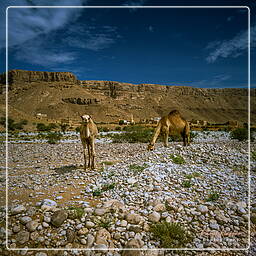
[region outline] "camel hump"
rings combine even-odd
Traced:
[[[168,114],[171,115],[180,115],[180,112],[177,110],[173,110]]]

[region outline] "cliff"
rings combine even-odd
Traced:
[[[34,71],[16,70],[12,70],[8,72],[8,85],[12,85],[16,83],[21,83],[42,82],[68,82],[75,83],[78,81],[75,75],[70,72],[54,72]],[[1,84],[5,84],[6,78],[6,73],[4,73],[0,75],[0,82]]]
[[[54,120],[69,119],[73,120],[78,119],[80,114],[85,113],[91,114],[97,122],[112,122],[121,119],[125,119],[129,120],[132,114],[135,121],[157,117],[167,114],[171,109],[179,109],[183,116],[189,120],[195,119],[218,123],[232,120],[236,120],[242,123],[247,122],[248,114],[248,89],[225,88],[221,89],[211,89],[195,88],[187,86],[176,86],[149,84],[138,84],[124,83],[113,81],[90,81],[92,80],[81,81],[77,80],[76,76],[69,72],[47,72],[31,71],[13,70],[9,72],[9,91],[8,100],[12,108],[34,117],[41,113],[48,118]],[[252,122],[256,123],[256,102],[255,89],[251,89],[251,114]],[[0,83],[5,84],[5,73],[0,76]],[[0,101],[4,102],[3,93]]]

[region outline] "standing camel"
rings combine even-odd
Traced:
[[[183,139],[184,146],[188,145],[190,141],[190,128],[188,122],[183,118],[181,116],[178,110],[173,110],[166,116],[162,117],[158,123],[157,127],[156,127],[154,135],[151,141],[148,146],[148,150],[153,150],[157,139],[160,133],[163,133],[164,137],[164,146],[167,147],[168,145],[168,140],[169,134],[176,133],[181,135]]]
[[[80,127],[80,138],[83,146],[84,160],[84,168],[86,171],[86,167],[87,167],[91,169],[95,169],[95,139],[98,133],[98,131],[97,127],[93,121],[90,115],[83,115],[82,117],[81,115],[82,121],[82,123]],[[86,146],[88,150],[88,166],[86,166]]]

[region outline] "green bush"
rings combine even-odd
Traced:
[[[11,131],[19,130],[23,130],[25,124],[26,125],[29,122],[26,120],[22,120],[19,122],[15,122],[12,118],[8,118],[8,130]],[[6,119],[5,117],[1,117],[0,120],[0,124],[3,126],[7,125],[6,124]]]
[[[125,121],[124,123],[124,120],[119,120],[119,125],[124,125]]]
[[[61,139],[63,135],[59,132],[50,132],[46,135],[45,139],[46,138],[48,143],[51,144],[55,144]]]
[[[189,180],[185,180],[182,182],[182,186],[186,188],[190,188],[192,185],[191,181]]]
[[[240,141],[248,140],[248,129],[244,128],[238,128],[230,132],[230,135],[231,139],[236,139]]]
[[[192,240],[192,236],[178,223],[170,223],[163,221],[163,222],[151,225],[150,228],[150,232],[152,232],[154,236],[154,237],[159,239],[163,248],[178,248],[185,247],[187,243],[188,243]]]
[[[46,125],[43,123],[37,123],[36,127],[38,131],[50,131],[57,128],[58,126],[56,124],[52,123],[48,124],[50,125]]]
[[[144,143],[148,143],[152,137],[153,133],[153,129],[140,126],[128,126],[123,128],[123,130],[127,132],[123,133],[117,134],[112,134],[111,136],[113,143],[122,143],[126,142],[131,143],[137,143],[139,142]]]
[[[69,126],[67,123],[62,123],[61,125],[60,123],[60,128],[63,133],[65,133]]]
[[[209,194],[207,199],[205,200],[208,201],[217,201],[219,198],[219,194],[220,193],[214,192]]]
[[[130,170],[135,174],[141,173],[144,169],[148,167],[148,165],[147,164],[143,164],[142,166],[134,164],[130,164],[132,165],[129,165],[129,170]]]
[[[183,157],[178,155],[176,156],[175,157],[172,153],[170,156],[170,157],[173,163],[178,164],[184,164],[185,162],[184,158]]]

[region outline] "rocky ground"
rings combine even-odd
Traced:
[[[14,140],[9,144],[8,197],[8,246],[11,250],[4,249],[6,245],[5,216],[5,159],[1,158],[1,216],[0,229],[1,255],[34,255],[38,256],[55,255],[148,255],[256,255],[255,226],[256,212],[255,189],[255,158],[251,158],[251,224],[249,233],[248,184],[248,143],[231,140],[227,132],[199,132],[190,146],[184,148],[180,142],[171,143],[167,149],[158,143],[154,152],[146,152],[146,144],[141,143],[133,144],[122,143],[114,144],[107,139],[99,139],[96,144],[97,156],[97,170],[83,170],[82,148],[77,135],[70,135],[58,144],[50,144],[38,141]],[[176,234],[175,239],[166,241],[164,231],[156,232],[160,225],[172,229],[171,233]],[[174,248],[181,247],[184,251],[163,251],[166,244]],[[251,247],[248,252],[242,249],[247,248],[249,235],[251,236]],[[251,151],[256,153],[256,144],[251,142]],[[123,248],[134,248],[130,251],[117,250]],[[5,151],[5,145],[1,144],[1,151]],[[93,247],[94,251],[84,249]],[[50,250],[39,250],[46,247]],[[57,251],[49,248],[62,249]]]

